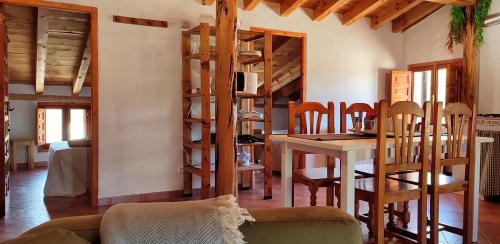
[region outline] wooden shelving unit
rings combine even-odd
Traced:
[[[185,196],[193,196],[192,184],[193,174],[201,177],[201,190],[200,194],[202,199],[211,197],[210,177],[215,168],[211,166],[212,150],[216,145],[211,143],[211,131],[216,122],[211,115],[211,100],[217,102],[215,91],[211,90],[210,66],[217,56],[215,52],[210,50],[210,37],[215,37],[215,28],[205,23],[202,24],[182,33],[183,105],[184,116],[183,121],[183,128],[184,168],[183,172]],[[243,30],[238,30],[238,39],[243,45],[252,46],[254,41],[263,41],[265,50],[261,57],[249,55],[238,55],[237,61],[242,71],[248,71],[253,64],[264,62],[265,71],[263,87],[260,94],[237,93],[238,102],[251,100],[251,105],[255,99],[260,99],[264,105],[264,119],[244,118],[239,118],[237,123],[248,123],[248,128],[253,128],[253,122],[264,123],[265,138],[264,142],[248,143],[240,143],[236,144],[237,149],[246,148],[252,150],[256,148],[263,148],[262,159],[260,164],[253,163],[247,166],[237,166],[237,174],[247,174],[241,180],[245,180],[254,171],[264,171],[265,179],[264,187],[265,191],[264,199],[272,199],[271,166],[272,162],[271,145],[269,138],[271,132],[272,94],[271,88],[272,78],[272,35],[268,33],[255,32]],[[200,87],[194,93],[191,71],[196,68],[200,71]],[[193,126],[201,124],[201,142],[194,143],[192,140]],[[190,112],[196,98],[201,108],[201,116],[191,117]],[[191,161],[193,153],[201,153],[201,161],[199,166],[193,166]],[[199,37],[199,50],[194,54],[191,49],[193,36]],[[199,60],[199,67],[192,66],[192,60]]]

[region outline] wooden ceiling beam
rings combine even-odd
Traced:
[[[425,0],[427,1],[442,4],[448,5],[465,6],[475,5],[476,4],[476,0]]]
[[[44,87],[45,71],[46,67],[47,55],[47,48],[49,28],[49,11],[46,9],[38,8],[37,19],[37,48],[36,71],[36,77],[35,86],[36,93],[43,93]]]
[[[345,25],[350,25],[372,12],[382,5],[383,3],[387,1],[388,0],[362,0],[364,1],[360,1],[349,10],[344,13],[342,17],[342,23]]]
[[[306,2],[306,0],[283,0],[280,4],[280,15],[284,17],[288,16],[297,9],[301,7],[304,2]]]
[[[347,3],[350,1],[348,0],[320,0],[315,8],[314,7],[313,14],[313,20],[316,21],[321,21],[331,13],[337,11]]]
[[[245,10],[249,11],[254,9],[262,0],[244,0],[243,2],[243,6],[244,10]]]
[[[79,70],[75,79],[73,83],[73,87],[72,91],[73,95],[78,95],[80,92],[83,86],[84,81],[85,81],[88,70],[90,65],[91,59],[91,57],[90,36],[89,36],[85,45]]]
[[[392,31],[396,33],[399,32],[404,31],[415,25],[425,18],[430,15],[444,6],[443,4],[434,3],[425,1],[426,2],[421,3],[414,8],[403,15],[399,17],[392,22]]]
[[[202,4],[205,5],[212,5],[213,4],[215,0],[202,0]]]
[[[17,100],[26,101],[49,102],[55,102],[76,103],[91,103],[91,98],[89,97],[75,96],[61,96],[53,95],[31,94],[11,94],[13,93],[9,94],[9,100],[13,101]]]
[[[425,0],[398,0],[393,2],[382,11],[376,15],[371,18],[371,29],[378,29],[385,24],[395,19],[404,14]]]

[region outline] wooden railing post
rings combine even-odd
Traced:
[[[236,172],[236,122],[237,106],[236,89],[234,81],[236,76],[236,66],[237,58],[236,54],[237,36],[237,7],[236,0],[218,0],[216,6],[216,47],[217,57],[215,67],[216,89],[216,132],[216,195],[220,195],[231,194],[236,195],[236,186],[235,182]]]

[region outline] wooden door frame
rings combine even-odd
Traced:
[[[431,92],[434,97],[437,98],[437,73],[439,69],[448,67],[448,65],[457,65],[462,66],[463,62],[463,58],[457,58],[455,59],[442,60],[436,61],[428,62],[413,64],[408,65],[408,71],[415,72],[427,71],[431,70]],[[412,75],[411,82],[411,99],[413,102],[414,80],[414,75]]]
[[[300,88],[301,86],[300,95],[300,101],[301,103],[306,101],[306,82],[307,66],[306,68],[307,62],[307,33],[298,32],[294,32],[276,29],[272,29],[260,27],[251,26],[249,31],[261,32],[263,33],[267,31],[271,32],[272,35],[276,35],[297,38],[301,38],[302,42],[301,63],[301,69]]]
[[[37,7],[78,12],[85,13],[90,15],[90,27],[91,59],[90,70],[91,68],[91,101],[92,133],[92,162],[89,168],[90,170],[90,192],[91,204],[94,208],[98,206],[98,161],[99,157],[98,148],[98,87],[98,15],[98,9],[95,7],[73,4],[72,4],[41,0],[0,0],[1,3],[12,5],[33,7]]]

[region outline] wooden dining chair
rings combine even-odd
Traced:
[[[372,206],[365,218],[360,215],[359,219],[367,224],[368,228],[374,231],[375,243],[384,243],[385,235],[403,240],[409,240],[408,236],[414,237],[418,243],[426,243],[427,211],[427,175],[421,172],[428,172],[428,168],[429,152],[429,129],[431,114],[431,102],[426,102],[423,109],[413,102],[406,101],[398,102],[389,107],[387,101],[381,101],[377,112],[378,116],[376,158],[374,162],[374,177],[355,180],[355,195],[357,200],[365,201]],[[410,201],[411,200],[418,200],[418,221],[417,235],[397,226],[394,221],[394,203]],[[419,172],[418,184],[412,184],[389,178],[390,175],[409,171],[415,171]],[[415,142],[415,131],[417,118],[421,118],[423,123],[420,132],[420,143]],[[387,118],[392,119],[393,134],[391,134],[394,138],[388,139]],[[389,212],[387,230],[384,225],[385,204],[388,204]],[[416,145],[418,148],[420,157],[415,160],[413,156]],[[387,148],[393,146],[394,152],[387,158]]]
[[[442,152],[442,140],[441,136],[435,136],[433,137],[431,170],[428,183],[430,198],[430,219],[429,223],[431,232],[430,239],[432,243],[437,243],[440,229],[459,235],[463,236],[463,243],[472,243],[472,212],[473,190],[474,186],[472,180],[474,176],[474,155],[476,112],[475,105],[471,110],[465,103],[450,103],[443,110],[443,102],[437,102],[434,107],[433,135],[442,135],[441,126],[443,117],[446,130],[446,139],[444,158]],[[439,198],[440,194],[445,194],[464,191],[463,220],[463,227],[462,229],[439,222]],[[460,179],[442,174],[442,167],[449,166],[456,166],[458,165],[465,165],[465,179]],[[410,173],[391,177],[406,183],[416,184],[419,174],[417,173]],[[465,153],[461,150],[465,144]]]
[[[327,157],[327,167],[313,168],[306,167],[305,160],[306,152],[294,151],[292,155],[293,167],[292,177],[294,183],[300,183],[308,186],[310,193],[310,206],[317,206],[317,192],[320,187],[330,187],[331,193],[328,194],[327,205],[333,205],[333,182],[339,179],[340,175],[340,171],[335,169],[335,158]],[[333,102],[328,102],[328,108],[324,107],[321,103],[315,102],[305,102],[297,106],[293,102],[289,102],[288,134],[297,134],[295,122],[297,116],[299,119],[298,134],[320,134],[323,120],[323,116],[326,116],[327,126],[327,133],[335,133],[334,124],[334,107]],[[294,188],[292,183],[292,206],[294,203]]]
[[[370,115],[376,115],[376,108],[379,103],[375,103],[375,109],[370,106],[369,104],[365,103],[354,103],[347,107],[345,102],[340,102],[340,133],[347,133],[347,126],[348,116],[350,116],[353,125],[355,125],[357,117],[361,120],[363,124],[364,118]],[[373,177],[373,169],[372,165],[368,164],[356,164],[355,172],[366,177]],[[362,124],[363,129],[365,128]]]

